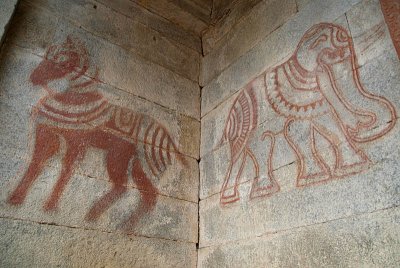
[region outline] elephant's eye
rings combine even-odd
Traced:
[[[347,33],[343,31],[339,31],[337,34],[337,38],[339,42],[346,42],[348,41],[348,37]]]
[[[319,37],[311,44],[310,49],[314,49],[315,48],[322,42],[324,42],[328,40],[328,39],[327,35],[323,34],[325,35],[322,35]]]

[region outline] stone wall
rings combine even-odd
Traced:
[[[197,258],[196,247],[198,240],[198,192],[199,174],[198,167],[200,132],[200,92],[198,83],[200,40],[163,18],[136,6],[132,1],[118,1],[122,6],[110,1],[74,0],[22,0],[19,4],[0,56],[1,159],[0,164],[0,267],[195,267]]]
[[[6,35],[6,33],[8,29],[10,21],[11,20],[15,10],[18,0],[4,0],[1,5],[0,8],[0,48],[2,44]]]
[[[400,107],[400,40],[399,36],[400,12],[396,0],[171,0],[153,1],[131,0],[21,0],[10,24],[14,3],[2,6],[0,26],[7,25],[8,31],[0,55],[0,211],[0,267],[322,267],[354,267],[365,266],[394,267],[399,263],[400,239],[398,224],[400,220],[399,127],[396,117]]]
[[[360,0],[311,0],[307,1],[293,0],[277,1],[266,0],[253,3],[255,7],[244,12],[232,12],[226,16],[226,22],[219,22],[203,35],[204,54],[200,72],[200,82],[202,86],[200,170],[200,230],[198,267],[358,267],[362,266],[393,267],[399,262],[400,238],[398,228],[400,211],[399,148],[398,143],[400,132],[396,117],[400,107],[400,63],[397,55],[399,10],[396,1]]]

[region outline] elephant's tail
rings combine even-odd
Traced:
[[[221,146],[226,141],[228,141],[230,145],[231,153],[232,160],[235,161],[237,157],[241,154],[253,129],[257,126],[258,110],[256,97],[253,89],[250,83],[246,88],[241,91],[235,100],[232,105],[225,125],[224,132],[220,141],[216,148]]]
[[[262,136],[262,140],[265,140],[267,137],[271,139],[271,144],[269,153],[267,161],[268,167],[268,174],[269,178],[273,181],[276,181],[273,174],[273,165],[272,160],[273,162],[273,157],[275,146],[275,136],[276,134],[270,131],[265,131]]]

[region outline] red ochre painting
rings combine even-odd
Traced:
[[[400,1],[398,0],[382,0],[380,1],[382,10],[387,26],[388,26],[391,37],[399,58],[400,60]]]
[[[97,77],[88,79],[86,74],[90,66],[89,56],[84,44],[76,38],[68,37],[64,43],[51,46],[47,51],[43,60],[30,75],[30,80],[33,85],[44,88],[48,94],[39,101],[33,109],[32,114],[35,130],[34,151],[28,167],[18,185],[10,195],[7,202],[12,205],[18,205],[23,203],[30,189],[43,170],[48,160],[62,149],[61,142],[65,142],[65,151],[63,155],[61,172],[52,192],[44,205],[45,211],[51,211],[56,209],[65,188],[73,174],[75,165],[83,159],[88,148],[93,147],[106,151],[106,169],[113,188],[98,200],[87,213],[86,220],[95,221],[120,198],[127,190],[127,184],[130,173],[141,195],[141,203],[138,208],[125,222],[124,227],[131,230],[144,214],[153,210],[157,201],[157,190],[150,180],[150,176],[160,176],[172,162],[172,157],[176,157],[184,165],[185,160],[178,150],[166,128],[154,119],[149,116],[111,104],[96,87]],[[64,92],[58,92],[49,86],[50,82],[66,78],[70,85]]]
[[[268,70],[255,79],[263,81],[262,94],[256,94],[253,82],[249,83],[239,94],[233,103],[228,116],[220,144],[227,142],[230,149],[229,166],[225,176],[220,195],[220,204],[225,205],[240,200],[238,188],[246,161],[250,161],[255,175],[251,186],[250,199],[270,196],[281,189],[273,171],[273,157],[275,153],[275,145],[276,135],[282,134],[297,158],[297,172],[296,183],[297,187],[303,187],[357,174],[369,168],[370,161],[365,152],[357,145],[378,139],[388,133],[396,124],[396,112],[394,107],[386,98],[369,93],[362,84],[358,71],[357,61],[351,37],[347,30],[340,26],[329,23],[321,23],[312,27],[304,34],[292,56],[285,62]],[[258,110],[266,102],[278,117],[285,119],[284,128],[278,133],[273,133],[266,128],[262,134],[255,135],[261,116]],[[334,156],[334,164],[329,164],[323,156],[325,150],[331,151]],[[330,145],[323,151],[317,145],[322,139]],[[266,158],[262,148],[266,148],[270,148]],[[265,96],[259,100],[257,96]]]

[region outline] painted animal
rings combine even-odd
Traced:
[[[42,171],[47,161],[53,156],[60,151],[62,142],[66,145],[62,163],[61,173],[50,196],[44,205],[46,211],[56,209],[63,192],[74,171],[74,167],[83,157],[90,146],[101,149],[106,151],[106,165],[112,189],[96,202],[87,214],[86,219],[91,221],[95,220],[127,191],[128,174],[131,173],[133,179],[140,191],[142,202],[138,209],[125,222],[125,228],[132,228],[143,215],[154,208],[157,198],[157,190],[153,185],[148,175],[158,176],[171,164],[172,156],[176,157],[181,163],[185,164],[185,160],[181,155],[165,127],[149,116],[132,111],[109,103],[96,87],[97,78],[87,79],[86,74],[89,68],[89,59],[87,51],[83,43],[69,36],[64,43],[51,46],[47,51],[44,59],[31,74],[30,79],[33,85],[43,87],[49,94],[40,100],[34,109],[35,135],[34,152],[29,165],[20,183],[8,198],[8,204],[19,205],[23,202],[29,190]],[[70,84],[65,91],[57,92],[48,84],[65,79]],[[132,169],[128,170],[131,162]]]
[[[259,123],[264,122],[266,115],[260,113],[260,108],[266,101],[278,116],[285,118],[284,128],[281,132],[296,155],[298,168],[296,182],[298,187],[306,186],[358,173],[368,168],[370,161],[363,151],[356,144],[378,139],[387,133],[394,127],[396,120],[395,108],[386,98],[369,93],[361,83],[352,40],[347,30],[340,26],[328,23],[321,23],[312,27],[304,34],[292,56],[282,64],[268,70],[255,80],[262,81],[262,93],[255,90],[254,82],[248,84],[239,94],[233,104],[227,119],[221,143],[227,141],[230,149],[229,166],[222,186],[220,200],[222,204],[232,203],[240,199],[238,188],[243,169],[247,160],[252,162],[255,174],[249,199],[269,196],[281,189],[273,173],[272,159],[275,152],[275,134],[267,130],[261,133],[256,129]],[[327,140],[330,149],[336,157],[334,166],[328,164],[316,143],[322,139]],[[266,137],[272,142],[267,158],[260,148],[267,148],[267,144],[263,142]]]

